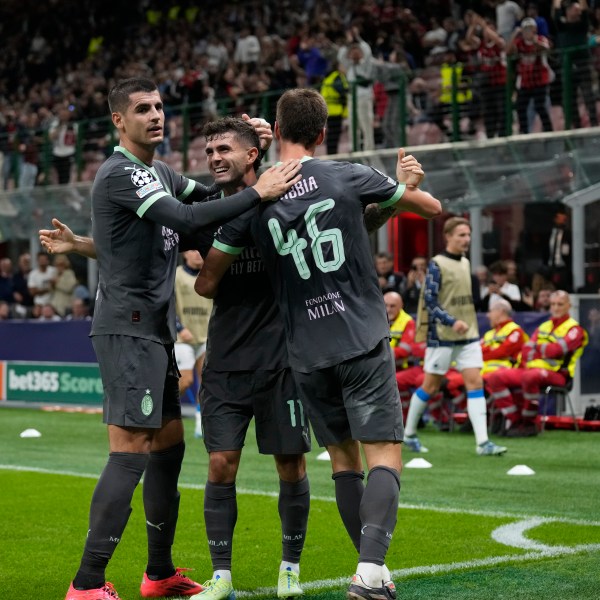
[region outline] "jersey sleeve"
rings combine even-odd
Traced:
[[[377,203],[383,208],[394,205],[401,199],[406,187],[373,167],[357,164],[351,164],[350,168],[352,172],[352,182],[355,188],[359,191],[361,202],[365,208],[368,204]]]
[[[165,189],[163,181],[151,177],[146,170],[138,169],[135,178],[130,170],[116,167],[107,179],[107,194],[111,201],[137,214],[138,217],[148,219],[182,233],[192,233],[207,225],[232,218],[257,205],[261,201],[258,193],[251,187],[218,202],[197,202],[191,205],[183,204],[172,195],[171,190]],[[138,181],[137,177],[143,177],[144,181]],[[185,183],[181,179],[180,184]]]
[[[239,255],[245,247],[253,243],[251,235],[251,224],[252,220],[257,215],[255,208],[244,213],[238,217],[219,227],[215,235],[213,246],[222,251],[229,254]]]

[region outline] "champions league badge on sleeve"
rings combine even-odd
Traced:
[[[148,194],[163,188],[161,182],[155,178],[153,174],[145,169],[141,168],[136,168],[131,174],[131,180],[134,185],[139,188],[136,192],[136,194],[139,198],[143,198],[148,195]]]

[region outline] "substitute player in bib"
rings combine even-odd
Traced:
[[[462,373],[467,393],[467,410],[476,438],[476,451],[478,455],[500,455],[506,452],[507,448],[497,445],[488,439],[487,428],[487,410],[481,375],[483,363],[476,313],[473,302],[470,263],[465,256],[471,242],[471,226],[465,218],[453,217],[445,222],[443,231],[446,241],[445,251],[433,257],[429,264],[424,287],[419,301],[417,339],[426,339],[427,345],[424,364],[425,380],[412,395],[405,430],[405,444],[415,452],[426,452],[416,434],[418,422],[425,410],[430,397],[439,390],[442,380],[452,362],[456,360],[456,369]]]
[[[215,295],[220,278],[243,248],[256,242],[267,268],[284,321],[289,355],[299,394],[320,445],[326,446],[331,457],[338,505],[344,523],[360,555],[358,567],[348,592],[348,598],[395,598],[395,590],[384,562],[396,522],[403,430],[387,316],[372,261],[370,244],[363,220],[364,207],[373,202],[431,217],[441,213],[440,202],[415,187],[424,176],[419,164],[400,150],[397,173],[400,183],[371,168],[358,164],[313,160],[316,147],[324,141],[327,107],[322,97],[312,89],[288,90],[278,101],[275,134],[280,143],[281,159],[303,158],[303,179],[291,192],[279,198],[280,211],[256,211],[252,220],[236,219],[221,228],[200,275],[205,295]],[[369,472],[367,484],[364,488],[359,441],[364,449]]]
[[[183,430],[173,347],[175,339],[174,281],[178,246],[178,231],[191,233],[208,224],[230,218],[267,199],[275,199],[297,180],[294,162],[264,174],[257,185],[219,203],[184,204],[180,200],[206,199],[207,188],[174,172],[168,165],[154,159],[154,149],[163,141],[164,115],[160,94],[153,81],[135,78],[122,81],[112,88],[108,98],[113,122],[119,133],[121,143],[98,171],[92,190],[92,239],[71,236],[69,249],[98,259],[99,281],[91,334],[104,386],[104,420],[108,427],[110,455],[92,497],[88,532],[80,567],[66,595],[66,600],[114,600],[119,595],[105,578],[106,567],[121,538],[131,511],[131,499],[143,473],[144,477],[143,496],[148,538],[148,562],[141,586],[141,597],[189,596],[203,589],[173,566],[171,554],[179,505],[178,478],[184,453]],[[54,230],[41,232],[42,245],[51,250],[65,251],[63,225]]]

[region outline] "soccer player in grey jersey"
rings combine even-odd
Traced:
[[[179,503],[177,482],[184,452],[183,431],[173,350],[175,331],[173,294],[179,232],[192,232],[212,222],[227,220],[264,200],[275,199],[297,181],[298,161],[264,173],[255,186],[218,203],[183,204],[178,198],[201,199],[207,196],[207,189],[181,176],[160,161],[153,161],[154,150],[163,140],[164,113],[160,95],[153,81],[132,78],[118,83],[108,94],[113,123],[120,133],[120,144],[99,170],[92,191],[92,217],[93,239],[75,237],[73,250],[98,258],[99,281],[92,333],[104,387],[104,420],[108,426],[110,454],[92,498],[88,535],[79,569],[65,599],[112,600],[119,597],[110,583],[105,582],[105,569],[126,527],[132,495],[141,477],[145,472],[143,493],[148,537],[148,565],[141,584],[141,597],[190,596],[203,589],[173,566],[171,554]],[[42,243],[51,250],[62,251],[60,247],[64,228],[42,234]]]
[[[326,446],[331,457],[338,507],[345,525],[360,555],[357,570],[347,594],[351,598],[395,598],[394,587],[384,563],[396,521],[403,428],[394,364],[389,345],[389,326],[372,261],[368,237],[362,222],[365,207],[373,202],[433,217],[442,210],[439,201],[413,187],[423,178],[422,170],[403,170],[401,150],[396,174],[401,184],[377,171],[361,165],[312,160],[316,146],[324,140],[327,109],[321,95],[310,89],[297,89],[286,92],[278,102],[275,135],[279,139],[282,159],[304,157],[302,181],[278,201],[278,210],[257,210],[249,223],[242,217],[222,227],[196,284],[207,296],[215,295],[220,278],[243,247],[254,239],[271,277],[286,330],[288,351],[299,394],[320,444]],[[359,441],[363,446],[369,471],[368,484],[363,486]]]
[[[209,325],[206,355],[200,399],[202,413],[204,441],[209,454],[209,465],[204,497],[204,518],[214,574],[205,590],[194,597],[200,600],[224,600],[233,594],[232,571],[232,545],[237,516],[236,479],[248,426],[254,417],[257,445],[261,453],[273,455],[279,479],[278,510],[281,522],[282,560],[279,569],[277,595],[282,599],[303,594],[299,584],[299,563],[305,540],[309,509],[309,488],[304,453],[311,449],[308,423],[296,391],[285,348],[285,335],[270,283],[259,253],[253,244],[238,259],[224,277],[215,299]],[[210,173],[222,192],[213,199],[216,203],[256,182],[259,145],[258,135],[251,126],[240,119],[227,117],[205,125],[207,163]],[[181,244],[198,248],[204,257],[212,245],[216,228],[206,228],[197,235],[182,238]],[[252,218],[252,211],[247,211],[243,216]]]

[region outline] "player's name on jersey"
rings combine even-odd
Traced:
[[[317,184],[314,176],[309,176],[308,178],[302,179],[293,185],[290,189],[282,198],[285,199],[293,199],[302,196],[311,191],[317,190],[319,186]]]

